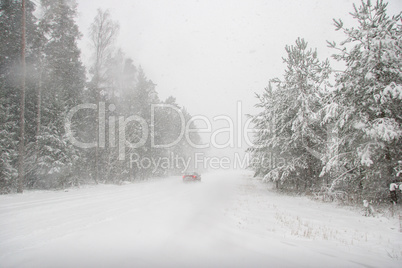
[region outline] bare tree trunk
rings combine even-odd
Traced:
[[[94,179],[96,184],[98,184],[99,174],[99,167],[98,169],[99,163],[99,120],[100,92],[98,86],[98,82],[97,80],[95,81],[96,95],[97,112],[96,121],[96,139],[95,156],[95,177]],[[95,79],[97,79],[97,74],[95,74]]]
[[[110,18],[110,14],[108,10],[104,11],[98,8],[98,12],[91,26],[90,34],[93,46],[95,50],[95,58],[93,83],[96,93],[97,111],[98,111],[96,123],[96,137],[97,145],[95,149],[95,182],[98,183],[99,177],[99,154],[100,156],[99,148],[100,146],[104,147],[104,133],[100,133],[101,129],[100,122],[100,103],[101,99],[100,90],[102,75],[102,69],[105,65],[105,62],[110,52],[119,27],[117,23],[113,22]],[[100,134],[102,134],[102,140],[100,140]],[[104,131],[103,127],[101,131]]]
[[[36,152],[38,155],[39,151],[39,139],[41,128],[41,101],[42,83],[42,69],[43,67],[41,65],[40,69],[39,80],[38,84],[37,97],[37,107],[36,116],[37,120],[36,125]]]
[[[22,193],[24,189],[24,165],[25,143],[24,145],[25,139],[25,85],[26,87],[25,78],[26,74],[25,53],[26,40],[25,39],[25,25],[26,21],[25,16],[25,0],[22,0],[22,29],[21,33],[22,37],[21,42],[21,84],[20,109],[20,129],[19,146],[18,169],[18,173],[17,192]]]

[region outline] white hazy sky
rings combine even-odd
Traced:
[[[281,60],[285,53],[285,44],[293,44],[299,36],[309,42],[310,47],[317,48],[319,57],[323,60],[335,52],[326,47],[326,40],[339,41],[344,39],[342,32],[335,32],[332,19],[341,18],[347,26],[354,23],[349,14],[353,9],[353,3],[360,4],[359,0],[285,0],[281,1],[263,0],[125,0],[101,0],[95,1],[77,0],[79,16],[77,21],[84,36],[80,43],[86,63],[89,53],[88,28],[96,14],[97,8],[109,9],[114,20],[120,21],[120,32],[115,46],[122,48],[126,55],[132,58],[136,65],[141,64],[150,80],[156,83],[159,96],[164,99],[171,95],[175,96],[179,104],[185,106],[193,115],[202,114],[211,118],[218,115],[228,115],[234,118],[238,101],[242,101],[243,113],[254,113],[255,92],[261,92],[267,86],[269,79],[282,76],[285,67]],[[390,0],[387,14],[396,14],[402,10],[402,0]]]

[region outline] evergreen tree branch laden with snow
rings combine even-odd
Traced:
[[[395,174],[394,170],[397,166],[400,159],[402,144],[400,140],[402,129],[401,125],[402,121],[402,37],[401,13],[391,17],[386,14],[387,4],[382,1],[377,1],[375,6],[369,1],[363,1],[359,7],[354,6],[353,18],[358,22],[357,27],[346,28],[341,20],[334,20],[336,29],[344,32],[346,39],[338,45],[334,42],[328,42],[330,47],[335,48],[339,53],[333,56],[337,60],[345,63],[346,70],[336,75],[336,88],[330,97],[331,101],[326,108],[328,110],[336,105],[336,113],[326,118],[330,120],[335,120],[339,133],[339,152],[337,161],[329,161],[323,170],[322,174],[339,167],[346,169],[354,168],[358,180],[364,180],[377,178],[377,182],[382,186]]]
[[[265,158],[282,159],[281,164],[275,167],[271,166],[267,168],[257,164],[254,169],[268,180],[287,182],[294,182],[297,188],[300,184],[307,188],[314,184],[317,172],[321,167],[321,156],[325,132],[320,125],[322,101],[328,82],[328,78],[331,71],[328,60],[322,62],[318,59],[316,50],[307,49],[307,42],[299,38],[294,46],[286,46],[287,58],[283,59],[287,66],[283,80],[277,79],[270,80],[275,87],[269,86],[259,98],[260,103],[256,106],[264,110],[253,118],[253,122],[258,130],[255,139],[254,147],[250,148],[254,158]],[[258,163],[264,163],[263,159]]]

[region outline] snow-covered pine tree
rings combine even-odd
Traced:
[[[374,6],[369,0],[362,2],[359,7],[355,6],[352,15],[357,22],[357,27],[346,28],[341,20],[334,20],[336,29],[344,32],[346,39],[338,45],[334,42],[328,42],[330,46],[338,51],[334,58],[346,64],[346,70],[336,75],[336,89],[331,97],[332,101],[326,106],[327,118],[331,120],[336,119],[336,124],[339,130],[339,154],[327,163],[322,173],[328,172],[335,166],[339,166],[344,176],[338,177],[339,181],[347,176],[355,178],[353,188],[360,187],[370,187],[379,191],[386,186],[386,182],[394,175],[394,169],[401,159],[402,143],[400,139],[402,132],[402,102],[402,34],[401,13],[389,18],[386,12],[387,4],[382,1],[377,1]]]
[[[41,132],[38,138],[37,174],[41,177],[51,179],[52,187],[57,184],[64,185],[72,182],[66,180],[70,175],[75,173],[75,163],[79,156],[79,151],[73,145],[68,142],[64,129],[64,125],[67,112],[73,107],[82,102],[82,94],[85,84],[85,70],[80,59],[80,51],[77,45],[77,41],[81,36],[75,21],[76,13],[76,6],[75,1],[69,0],[58,0],[54,1],[46,0],[42,0],[41,2],[44,13],[40,24],[41,30],[47,39],[44,50],[45,56],[43,77],[43,91],[42,112],[41,121],[42,125]]]
[[[315,182],[318,172],[321,168],[321,152],[326,140],[322,139],[326,131],[320,126],[320,111],[322,107],[322,96],[327,85],[327,80],[331,71],[328,60],[322,62],[318,59],[316,50],[307,49],[307,42],[299,38],[294,46],[286,46],[287,57],[283,59],[287,66],[283,80],[277,79],[270,80],[276,87],[268,87],[264,93],[259,98],[260,102],[259,106],[264,110],[253,119],[258,130],[256,138],[256,145],[250,149],[253,154],[253,159],[258,159],[254,164],[257,172],[265,175],[265,180],[279,181],[283,183],[287,182],[298,187],[302,185],[306,188],[312,186]],[[267,164],[267,157],[269,160],[271,164]],[[269,166],[276,162],[276,166]]]
[[[139,66],[135,87],[125,92],[124,100],[125,114],[128,115],[136,115],[145,120],[148,128],[148,136],[145,144],[139,148],[133,148],[127,149],[128,153],[136,153],[145,158],[152,159],[152,157],[158,157],[158,149],[152,148],[150,138],[149,138],[151,122],[151,104],[156,104],[160,102],[155,87],[156,86],[152,81],[147,78],[145,73],[141,66]],[[147,133],[138,122],[128,124],[127,129],[126,139],[132,143],[136,143]],[[136,178],[145,179],[153,175],[151,168],[147,169],[144,169],[133,171]]]
[[[107,145],[100,156],[99,160],[102,164],[98,168],[105,180],[111,182],[118,183],[124,180],[132,180],[129,168],[126,162],[119,160],[120,146],[118,137],[120,133],[118,133],[119,129],[112,130],[110,125],[118,126],[119,116],[121,116],[125,119],[136,113],[130,112],[130,107],[132,103],[127,101],[127,98],[132,100],[133,89],[135,88],[138,73],[137,68],[134,64],[132,59],[126,57],[120,49],[108,58],[105,71],[105,75],[103,78],[103,83],[105,86],[105,91],[103,97],[106,102],[115,105],[115,110],[109,112],[109,114],[115,116],[114,123],[107,118],[106,119],[109,128],[106,140]],[[127,124],[126,139],[130,140],[131,133],[129,129],[133,128],[134,122]],[[117,138],[114,139],[115,144],[114,147],[110,144],[111,130]],[[125,157],[129,157],[129,153],[134,151],[136,149],[126,148],[126,153]]]
[[[271,83],[269,84],[262,94],[255,94],[259,102],[255,106],[261,110],[258,114],[252,117],[252,123],[254,124],[255,134],[253,138],[253,146],[246,150],[251,153],[252,159],[250,166],[255,172],[255,176],[261,175],[264,176],[272,170],[274,169],[273,162],[273,156],[280,157],[280,151],[273,149],[278,147],[276,143],[274,143],[275,135],[275,124],[277,117],[275,112],[276,96]],[[278,171],[273,171],[269,178],[275,180],[279,175]]]
[[[9,103],[8,100],[10,96],[4,94],[5,90],[0,87],[0,156],[0,194],[8,193],[12,191],[16,187],[15,180],[18,175],[16,167],[16,160],[18,156],[17,149],[18,144],[17,125],[16,115],[11,112],[16,109],[15,104]]]
[[[21,74],[21,28],[22,16],[21,1],[4,0],[0,2],[0,104],[0,186],[0,192],[4,193],[15,190],[16,170],[17,166],[16,159],[18,155],[17,151],[19,127],[19,114],[20,108],[18,104],[20,100]],[[25,5],[26,23],[26,64],[27,68],[26,77],[26,93],[28,97],[26,104],[25,122],[29,125],[33,120],[31,113],[34,107],[34,103],[29,102],[29,98],[35,90],[36,80],[36,70],[37,62],[36,54],[38,35],[36,22],[36,18],[33,14],[35,10],[35,4],[31,1],[27,0]],[[27,127],[25,135],[25,140],[28,144],[33,138],[33,134]]]
[[[158,147],[161,145],[165,145],[170,144],[175,141],[180,134],[181,128],[181,119],[177,111],[167,107],[159,108],[156,107],[154,110],[153,130],[151,138],[154,140],[154,144]],[[169,157],[171,153],[182,156],[178,144],[174,144],[168,148],[159,148],[158,153],[159,157]],[[174,97],[170,96],[162,104],[170,105],[176,109],[181,110]],[[158,169],[157,172],[162,174],[168,171],[163,169]]]

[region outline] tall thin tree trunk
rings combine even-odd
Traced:
[[[95,88],[96,86],[96,96],[97,112],[96,119],[97,117],[96,124],[96,141],[97,141],[95,149],[95,177],[94,179],[96,184],[98,184],[99,174],[99,167],[98,169],[99,161],[99,121],[100,119],[99,118],[100,94],[98,86],[98,82],[96,80]]]
[[[98,184],[99,178],[99,143],[100,141],[99,137],[100,133],[100,117],[99,119],[100,111],[100,101],[101,95],[100,97],[99,81],[98,60],[98,56],[96,60],[96,61],[94,77],[94,84],[96,92],[96,103],[97,107],[96,122],[96,132],[95,130],[96,136],[95,159],[95,175],[94,180],[96,184]]]
[[[36,147],[37,155],[39,152],[39,139],[41,128],[41,101],[42,83],[42,65],[40,68],[39,80],[38,84],[37,97],[37,108],[36,115],[37,119],[36,124]]]
[[[26,82],[25,84],[26,75],[25,52],[26,41],[25,38],[25,25],[26,21],[25,14],[25,0],[22,0],[22,23],[21,28],[22,26],[21,33],[22,37],[21,42],[21,84],[20,109],[20,129],[19,146],[18,169],[18,173],[17,192],[22,193],[24,189],[24,169],[25,139],[25,90]]]
[[[103,11],[100,9],[98,9],[98,13],[94,21],[91,25],[91,29],[90,33],[93,43],[95,51],[95,56],[94,75],[93,80],[94,84],[94,88],[96,91],[96,100],[98,108],[97,110],[98,112],[96,123],[97,123],[96,128],[96,136],[97,145],[95,149],[95,180],[97,184],[99,177],[99,163],[100,154],[99,147],[104,148],[104,144],[105,140],[104,135],[104,127],[101,128],[100,123],[105,124],[103,116],[102,118],[102,122],[100,120],[100,103],[101,99],[100,90],[100,82],[102,77],[101,70],[105,65],[105,61],[110,53],[108,51],[112,46],[114,39],[118,29],[118,24],[111,21],[109,17],[110,15],[108,11]],[[103,151],[101,155],[106,155]]]

